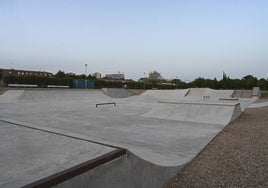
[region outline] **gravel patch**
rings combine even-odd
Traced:
[[[240,117],[225,127],[192,161],[169,182],[164,186],[165,188],[186,187],[268,187],[268,107],[253,109],[246,109]]]

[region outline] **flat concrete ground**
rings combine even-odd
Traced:
[[[183,170],[179,172],[177,176],[168,183],[164,188],[187,187],[268,187],[268,111],[268,107],[263,107],[265,108],[246,109],[239,118],[225,127],[221,133],[210,142],[194,160],[187,166]],[[263,102],[268,101],[268,99],[263,99],[258,101]]]

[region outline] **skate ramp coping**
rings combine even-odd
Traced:
[[[195,122],[213,124],[226,125],[240,116],[241,110],[240,103],[215,103],[193,102],[174,102],[160,102],[156,105],[148,112],[143,115],[145,117],[157,118],[170,120],[174,120],[186,122]]]

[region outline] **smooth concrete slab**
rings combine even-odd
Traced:
[[[81,163],[100,156],[116,149],[113,148],[71,138],[28,128],[0,121],[0,167],[0,187],[9,187],[11,188],[24,186],[37,180],[69,168]]]

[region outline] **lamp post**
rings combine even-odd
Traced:
[[[146,73],[144,71],[144,82],[143,80],[144,86],[144,91],[146,89],[145,84],[145,75]]]
[[[85,64],[85,89],[87,89],[87,64]]]

